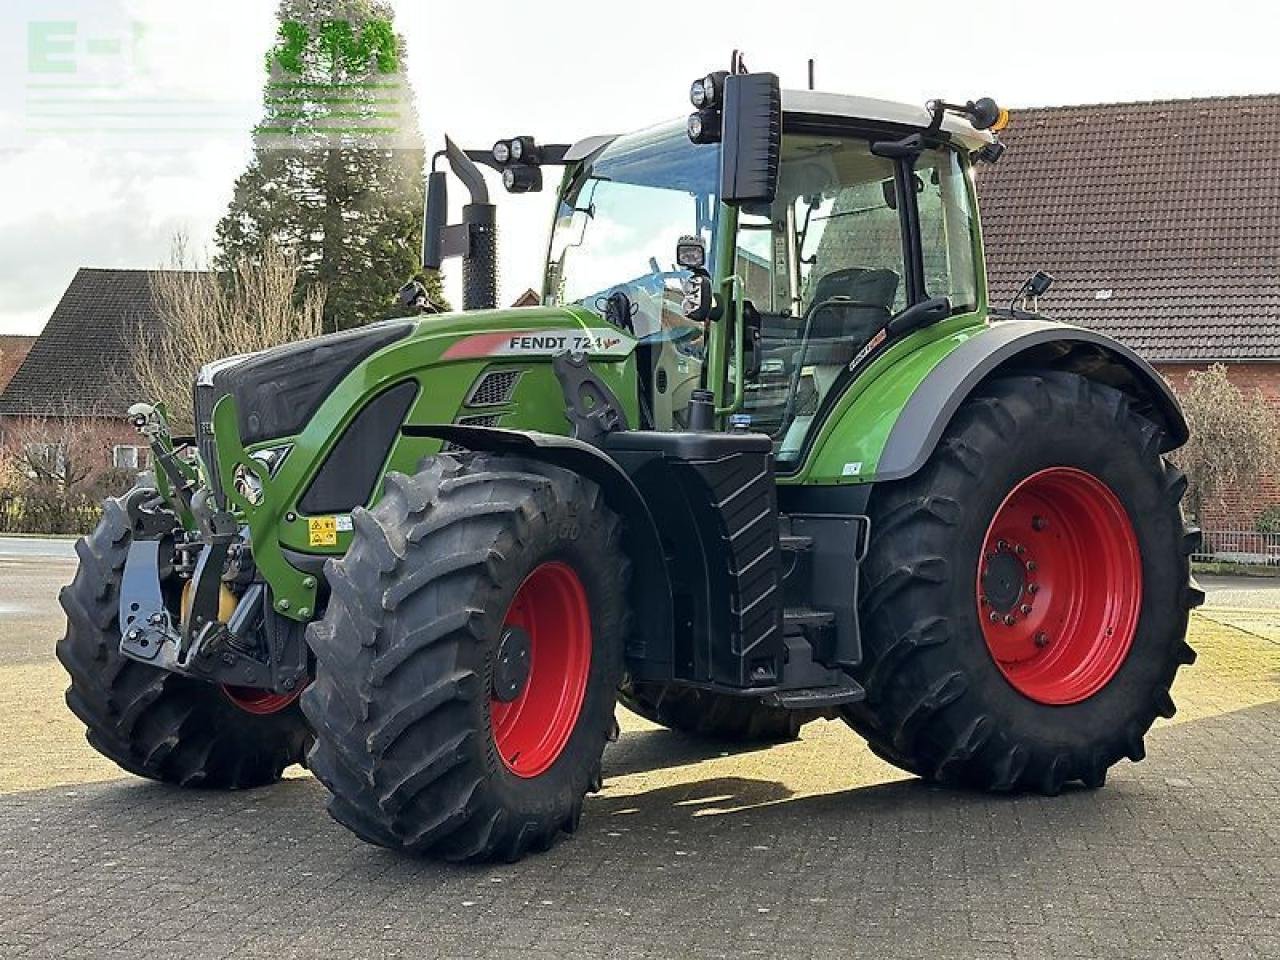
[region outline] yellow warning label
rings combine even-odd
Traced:
[[[337,535],[338,531],[337,518],[332,516],[326,517],[313,517],[308,520],[309,545],[314,547],[321,546],[337,546]]]

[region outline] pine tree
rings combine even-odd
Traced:
[[[395,33],[392,8],[386,0],[281,0],[277,45],[268,53],[264,120],[255,131],[255,158],[237,182],[229,210],[217,228],[218,267],[224,270],[245,257],[258,258],[271,241],[295,255],[307,280],[299,294],[318,282],[328,291],[323,325],[329,330],[346,329],[394,315],[396,290],[416,275],[436,303],[444,304],[438,276],[423,277],[420,264],[424,150],[417,112],[406,74],[404,41]]]

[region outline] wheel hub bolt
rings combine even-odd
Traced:
[[[514,625],[505,626],[499,642],[496,661],[493,669],[492,686],[494,698],[503,703],[510,703],[517,699],[526,687],[531,671],[531,637],[522,627]]]
[[[997,551],[1004,551],[1008,549],[1008,544],[1006,540],[1000,539],[997,543]]]
[[[1025,603],[1020,606],[1020,611],[1024,616],[1030,614],[1032,610],[1031,604],[1025,604]]]
[[[1035,635],[1034,642],[1036,647],[1041,649],[1047,646],[1049,642],[1048,636],[1044,632],[1040,632]]]
[[[1025,554],[1026,550],[1025,546],[1021,544],[1017,544],[1015,547],[1015,552],[1020,555]]]
[[[1004,622],[1006,626],[1012,626],[1016,623],[1016,618],[1011,614],[1007,614],[1004,618]]]
[[[1035,561],[1026,561],[1026,568],[1028,572],[1033,572],[1037,570],[1037,565]]]
[[[1038,593],[1040,588],[1038,584],[1034,583],[1029,583],[1027,586],[1027,590],[1029,594],[1034,595]]]
[[[1048,525],[1044,518],[1036,514],[1032,519],[1031,524],[1034,531],[1042,531]]]
[[[1000,616],[997,612],[993,611],[989,615],[989,619],[992,623],[996,623],[1000,621]]]

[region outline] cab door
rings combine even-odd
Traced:
[[[924,150],[918,158],[890,158],[876,155],[870,138],[812,132],[785,135],[777,200],[767,208],[743,209],[739,218],[735,272],[744,281],[750,324],[759,330],[756,349],[747,351],[743,414],[751,419],[751,428],[773,436],[778,470],[783,473],[796,469],[827,408],[892,338],[890,322],[910,306],[938,296],[950,297],[952,313],[971,311],[978,305],[974,255],[976,241],[965,159],[949,147]]]

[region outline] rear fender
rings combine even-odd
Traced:
[[[1176,398],[1163,378],[1133,350],[1095,331],[1045,321],[1021,320],[997,323],[982,334],[964,342],[938,364],[912,394],[890,432],[877,468],[876,480],[891,480],[909,476],[925,465],[958,407],[985,381],[1010,372],[1052,369],[1071,372],[1122,391],[1134,403],[1136,411],[1162,428],[1162,452],[1173,450],[1187,442],[1188,428]]]
[[[625,653],[628,660],[662,672],[670,671],[673,646],[672,619],[672,593],[658,528],[644,498],[624,469],[603,451],[578,439],[545,433],[501,428],[443,424],[414,425],[401,427],[406,436],[442,439],[472,451],[505,454],[536,460],[576,472],[599,485],[610,508],[622,518],[626,526],[625,543],[632,570],[630,606],[633,614],[632,630]]]
[[[1122,391],[1138,411],[1162,430],[1161,451],[1168,452],[1187,442],[1188,427],[1173,392],[1160,375],[1134,351],[1101,333],[1060,323],[1038,320],[1011,320],[992,324],[956,343],[935,359],[927,358],[928,370],[921,375],[919,365],[925,352],[948,347],[942,340],[897,361],[903,370],[901,378],[888,371],[841,413],[841,423],[829,430],[813,453],[804,480],[809,483],[860,483],[890,481],[912,476],[927,462],[959,407],[988,379],[1021,371],[1054,370],[1071,372]],[[875,433],[883,437],[883,443],[872,442]],[[845,451],[848,442],[861,449]]]

